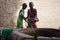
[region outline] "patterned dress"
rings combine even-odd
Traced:
[[[36,9],[31,10],[29,9],[27,14],[27,18],[29,18],[28,21],[29,21],[28,24],[27,28],[37,28],[36,23],[35,17],[36,18],[37,17],[37,13]]]

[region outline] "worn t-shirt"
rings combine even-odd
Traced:
[[[22,8],[19,13],[19,14],[17,22],[17,28],[22,28],[23,26],[23,22],[24,10]]]

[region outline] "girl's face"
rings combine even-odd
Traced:
[[[33,2],[29,3],[29,7],[32,8],[33,8],[33,3],[31,3]]]
[[[27,8],[27,4],[23,4],[22,8],[25,9]]]

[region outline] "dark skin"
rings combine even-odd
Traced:
[[[33,11],[34,10],[32,1],[31,3],[29,3],[30,10]],[[38,40],[37,39],[36,37],[37,37],[35,32],[34,34],[33,32],[34,38],[34,40]],[[36,22],[33,22],[34,26],[36,26],[36,23],[35,25]],[[37,13],[36,10],[35,13]],[[37,14],[36,15],[37,17]]]
[[[28,20],[28,27],[27,28],[32,28],[33,27],[33,28],[37,28],[36,23],[37,20],[34,19],[37,17],[37,12],[36,9],[32,7],[34,6],[32,2],[29,3],[29,7],[31,8],[28,10],[28,13],[27,13],[27,20],[29,18],[31,19],[30,21]],[[32,15],[34,15],[32,16]],[[31,21],[31,20],[33,20]]]
[[[37,28],[36,23],[35,17],[36,18],[37,17],[37,13],[36,9],[33,8],[33,6],[34,6],[32,2],[30,2],[29,5],[30,9],[29,9],[27,14],[27,18],[31,18],[28,20],[28,24],[27,28],[33,28],[34,34],[33,32],[34,38],[33,40],[37,40],[37,35],[36,37],[35,29]],[[32,15],[33,15],[33,16],[32,17]],[[29,20],[30,20],[30,21],[29,22]],[[31,20],[32,20],[32,21],[31,22]]]
[[[31,10],[35,9],[33,7],[33,3],[31,3],[33,2],[29,3],[30,10]]]
[[[23,3],[22,8],[23,9],[25,10],[27,8],[27,4],[25,3]]]
[[[17,28],[24,28],[23,27],[23,19],[25,18],[24,15],[24,10],[26,9],[27,5],[28,4],[24,3],[22,5],[22,9],[20,10],[19,15],[17,21]],[[21,21],[21,22],[20,23],[20,21]],[[21,26],[22,27],[20,27],[20,26]]]
[[[27,4],[25,3],[23,3],[22,8],[24,11],[27,7]],[[26,19],[23,15],[23,19],[25,20]]]

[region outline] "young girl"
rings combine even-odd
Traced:
[[[22,8],[19,13],[18,19],[17,22],[17,28],[23,28],[23,24],[24,14],[24,10],[26,9],[27,5],[26,3],[23,3]]]
[[[37,28],[36,23],[37,19],[36,21],[37,17],[37,12],[35,8],[32,7],[34,6],[32,1],[31,3],[30,1],[29,5],[30,9],[28,9],[27,17],[28,19],[28,26],[26,27],[31,28]]]

